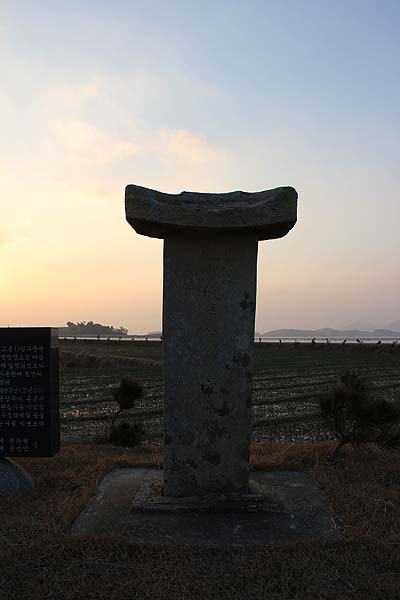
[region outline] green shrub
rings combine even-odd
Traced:
[[[130,447],[134,447],[140,445],[143,438],[144,431],[141,423],[134,423],[132,424],[127,421],[123,420],[113,426],[110,433],[109,440],[112,443],[117,446]]]
[[[324,396],[320,399],[320,405],[321,415],[329,429],[333,432],[339,442],[334,451],[335,455],[346,444],[350,443],[359,446],[372,443],[382,448],[392,450],[400,450],[400,404],[377,399],[372,397],[365,378],[353,372],[347,372],[340,379],[331,393]]]

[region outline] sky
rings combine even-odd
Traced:
[[[124,218],[124,188],[129,182],[174,194],[185,190],[210,192],[257,191],[291,184],[299,193],[298,223],[285,238],[259,243],[256,329],[340,327],[364,319],[381,325],[400,319],[399,163],[400,159],[400,7],[398,0],[237,0],[104,1],[100,0],[0,0],[0,326],[64,326],[67,321],[90,321],[127,327],[132,334],[160,329],[162,306],[162,241],[137,235]]]

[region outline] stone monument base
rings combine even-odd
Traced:
[[[230,512],[282,512],[284,508],[283,504],[269,491],[268,486],[254,480],[250,480],[249,493],[236,492],[207,494],[202,496],[174,497],[163,496],[162,489],[163,483],[162,472],[156,471],[143,480],[133,500],[131,508],[131,512],[158,513],[165,513],[174,512],[179,513],[196,512],[207,513]]]
[[[236,546],[279,545],[316,540],[326,543],[336,541],[338,537],[337,525],[317,482],[301,471],[253,471],[252,476],[252,490],[241,498],[229,495],[223,498],[185,499],[164,498],[161,494],[161,483],[162,473],[159,469],[137,468],[114,469],[103,479],[96,493],[72,525],[70,534],[74,536],[94,536],[116,538],[128,544],[147,544],[202,546]]]

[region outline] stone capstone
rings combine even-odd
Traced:
[[[257,192],[249,192],[237,191],[219,194],[192,192],[185,191],[178,194],[168,194],[131,184],[126,187],[125,197],[126,215],[127,220],[137,233],[151,237],[164,238],[173,233],[184,232],[191,235],[212,233],[217,234],[233,233],[238,234],[251,232],[257,240],[262,240],[284,237],[296,223],[297,213],[297,191],[291,187],[283,187]]]

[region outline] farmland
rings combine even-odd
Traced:
[[[253,439],[260,441],[315,441],[330,439],[318,417],[318,400],[321,394],[331,389],[341,374],[350,369],[367,376],[373,395],[390,400],[400,399],[400,348],[387,345],[349,345],[323,344],[312,346],[308,344],[276,344],[263,342],[255,344],[256,362],[253,389]],[[142,420],[149,440],[161,440],[163,397],[161,354],[161,343],[157,341],[105,341],[61,340],[60,347],[62,357],[60,376],[61,424],[63,442],[77,442],[92,441],[106,433],[115,406],[110,393],[118,383],[123,375],[128,375],[138,380],[144,387],[145,395],[127,417]]]

